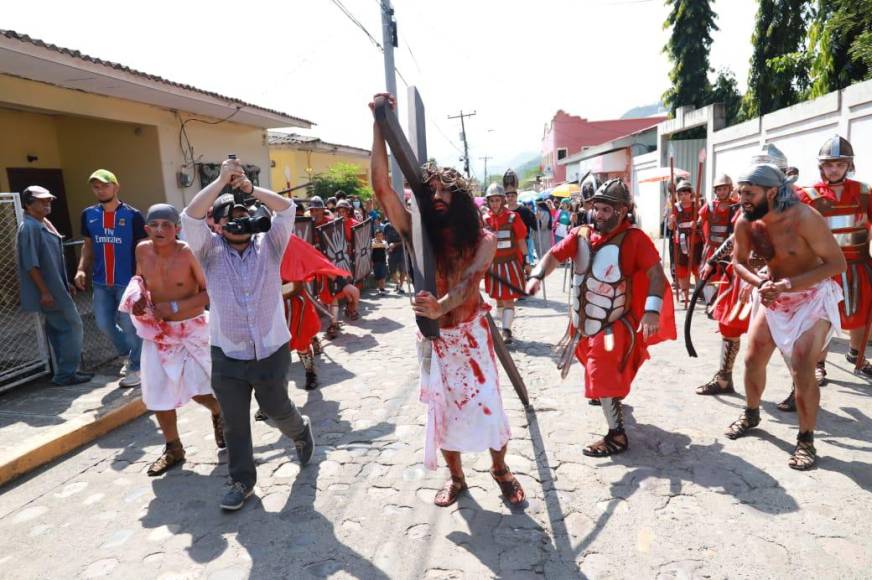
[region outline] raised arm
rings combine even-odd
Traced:
[[[386,143],[378,124],[373,123],[373,143],[371,155],[371,179],[374,192],[389,221],[403,238],[409,239],[411,234],[411,222],[410,213],[406,208],[400,194],[394,191],[390,181],[388,157]],[[395,106],[395,99],[387,93],[381,93],[374,96],[386,96],[393,109]],[[371,110],[374,110],[374,101],[369,104]]]
[[[238,179],[244,175],[241,164],[235,159],[228,159],[222,162],[219,177],[212,182],[197,193],[185,210],[185,213],[192,218],[199,220],[205,219],[209,209],[225,187],[233,179]]]

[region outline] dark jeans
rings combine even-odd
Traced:
[[[290,353],[287,345],[283,345],[273,354],[263,360],[241,360],[227,357],[219,347],[211,347],[212,364],[211,385],[220,404],[224,421],[224,432],[229,455],[229,472],[233,482],[240,482],[250,489],[256,483],[256,471],[253,453],[250,413],[250,401],[252,389],[260,407],[284,435],[295,441],[301,439],[305,431],[305,424],[301,414],[289,397],[287,391],[287,378],[290,362]]]

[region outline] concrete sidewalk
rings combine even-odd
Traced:
[[[0,486],[94,440],[112,430],[144,414],[146,410],[141,400],[139,388],[118,389],[119,378],[114,372],[116,365],[109,364],[102,367],[92,381],[81,385],[60,387],[51,385],[49,377],[0,395]]]

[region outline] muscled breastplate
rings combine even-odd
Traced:
[[[584,336],[591,337],[620,319],[628,313],[630,301],[630,282],[621,270],[620,261],[621,245],[626,235],[625,231],[594,251],[587,236],[582,235],[578,236],[578,247],[574,263],[574,272],[571,293],[571,313],[572,325]]]
[[[717,210],[714,202],[710,202],[709,209],[710,220],[709,235],[709,242],[712,244],[720,244],[725,241],[731,232],[732,219],[734,214],[734,209],[729,205],[724,209],[718,205]]]

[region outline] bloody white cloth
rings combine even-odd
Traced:
[[[819,321],[826,320],[831,324],[823,347],[826,347],[833,335],[840,331],[839,303],[843,298],[842,289],[831,279],[827,279],[808,289],[796,292],[783,292],[773,304],[766,308],[765,314],[771,335],[775,344],[787,361],[790,361],[794,345],[799,338]],[[754,289],[754,310],[762,306],[758,291]]]
[[[511,436],[509,421],[503,409],[492,339],[485,314],[487,310],[483,309],[469,321],[450,328],[440,328],[440,338],[429,341],[418,335],[418,351],[421,370],[420,387],[420,401],[428,405],[425,452],[425,466],[432,470],[437,468],[439,450],[463,452],[479,452],[488,449],[498,450],[504,448]]]
[[[208,317],[207,313],[182,321],[158,321],[153,314],[153,306],[140,276],[134,276],[122,296],[119,311],[130,313],[138,335],[143,339],[141,358],[141,386],[142,398],[148,410],[157,411],[172,410],[181,407],[195,396],[213,394],[211,387],[211,364]],[[149,306],[143,316],[132,315],[132,305],[145,295]]]

